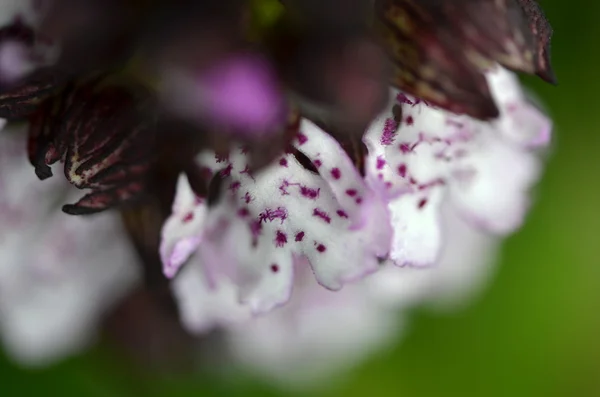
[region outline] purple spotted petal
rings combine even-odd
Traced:
[[[174,276],[181,266],[196,250],[200,244],[202,239],[202,233],[207,210],[206,202],[204,198],[199,197],[193,192],[185,175],[181,175],[178,180],[176,196],[172,208],[172,213],[163,226],[160,249],[160,253],[163,264],[163,271],[166,276],[170,278]]]
[[[222,178],[223,192],[220,203],[209,211],[203,231],[181,235],[178,239],[203,236],[198,253],[210,284],[219,284],[219,278],[226,277],[237,285],[240,301],[250,306],[254,312],[265,312],[287,301],[293,284],[294,266],[299,260],[308,260],[318,282],[328,289],[337,290],[345,283],[362,277],[378,269],[378,258],[385,258],[389,251],[391,232],[386,204],[365,182],[338,143],[310,122],[304,120],[300,133],[293,143],[294,149],[282,154],[278,160],[260,173],[254,174],[249,170],[247,156],[242,149],[234,151],[226,158],[205,153],[200,159],[201,166]],[[298,158],[301,153],[318,173],[306,168]]]
[[[377,185],[389,197],[394,229],[394,243],[390,257],[399,265],[424,265],[434,263],[442,240],[437,212],[440,203],[447,198],[465,218],[487,231],[504,234],[512,232],[521,225],[529,204],[528,191],[538,178],[540,169],[539,159],[532,150],[548,144],[550,137],[551,122],[525,99],[515,77],[503,69],[498,68],[487,73],[501,115],[499,119],[491,122],[483,122],[464,116],[460,116],[438,109],[419,99],[396,92],[390,106],[371,127],[365,137],[369,153],[367,177],[371,185]],[[401,120],[396,120],[392,111],[394,105],[401,107]]]

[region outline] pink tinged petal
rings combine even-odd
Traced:
[[[517,76],[503,68],[498,67],[491,71],[486,75],[494,96],[499,106],[501,114],[497,124],[501,133],[509,139],[528,148],[533,148],[542,147],[548,145],[551,139],[552,121],[544,113],[528,100],[521,87]]]
[[[207,207],[206,200],[196,196],[189,184],[187,177],[183,173],[178,180],[176,196],[173,203],[172,214],[167,220],[163,226],[161,236],[160,253],[163,264],[163,271],[165,275],[170,278],[174,276],[180,268],[197,249],[202,240],[202,234],[207,211]]]

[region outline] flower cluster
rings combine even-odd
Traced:
[[[526,97],[514,72],[531,73],[553,83],[549,55],[550,27],[535,0],[361,0],[348,3],[341,0],[70,1],[5,1],[0,4],[0,115],[9,126],[0,131],[0,253],[0,324],[5,345],[18,357],[33,362],[74,350],[84,342],[105,313],[143,278],[149,289],[170,290],[186,332],[198,336],[220,328],[238,360],[263,363],[267,373],[286,377],[300,366],[307,376],[325,373],[310,362],[339,364],[386,341],[400,326],[398,310],[419,302],[459,295],[484,275],[500,237],[518,230],[529,208],[530,190],[541,174],[543,149],[550,143],[551,121]],[[43,317],[44,327],[34,325]]]

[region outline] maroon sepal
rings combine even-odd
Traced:
[[[485,70],[498,64],[513,70],[544,75],[549,69],[547,50],[549,26],[539,10],[536,3],[530,0],[454,0],[450,1],[428,0],[375,0],[375,25],[392,60],[395,68],[392,83],[400,89],[450,111],[467,114],[480,119],[490,119],[498,116],[498,110],[489,90],[484,74]]]
[[[145,109],[150,95],[141,89],[131,90],[121,86],[104,83],[97,78],[78,87],[67,88],[62,96],[48,100],[31,119],[29,146],[30,161],[34,164],[38,177],[44,179],[52,175],[49,166],[59,160],[64,163],[64,173],[68,181],[78,188],[92,190],[77,203],[63,206],[63,211],[70,214],[79,215],[95,213],[134,200],[143,192],[147,181],[147,172],[152,163],[155,132],[153,116]]]

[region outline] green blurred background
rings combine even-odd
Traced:
[[[539,199],[525,227],[506,242],[501,265],[495,280],[478,300],[465,310],[451,315],[432,314],[424,310],[416,311],[410,331],[394,348],[372,357],[345,380],[328,389],[308,394],[323,396],[357,396],[361,395],[417,397],[476,396],[575,396],[579,397],[600,396],[600,102],[600,82],[597,71],[600,52],[600,3],[588,0],[541,0],[542,5],[555,30],[553,45],[553,58],[559,81],[559,87],[551,87],[531,78],[524,79],[542,98],[556,122],[553,153],[539,191]],[[267,396],[290,395],[248,379],[229,379],[225,382],[206,375],[198,375],[190,379],[152,379],[131,375],[116,357],[97,347],[92,352],[44,370],[19,369],[6,358],[0,357],[0,395],[5,396],[52,394],[67,396]]]

